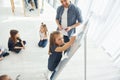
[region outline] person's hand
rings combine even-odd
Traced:
[[[62,30],[63,29],[61,25],[59,25],[58,28],[60,30]]]
[[[64,30],[67,32],[71,30],[72,28],[73,27],[68,27]]]

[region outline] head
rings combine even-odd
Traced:
[[[46,24],[41,23],[40,30],[42,33],[47,33],[48,29],[47,31],[47,27]]]
[[[51,52],[50,49],[50,47],[54,45],[59,46],[63,45],[64,43],[63,36],[59,31],[55,31],[50,34],[50,39],[49,52]]]
[[[13,80],[7,75],[1,75],[0,78],[0,80]]]
[[[17,40],[18,37],[19,39],[19,35],[17,30],[10,30],[10,37],[15,43]]]
[[[68,8],[69,4],[70,4],[70,0],[60,0],[61,4],[66,8]]]

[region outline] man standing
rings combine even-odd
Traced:
[[[79,8],[70,2],[70,0],[60,0],[62,5],[57,8],[56,22],[58,26],[58,30],[61,31],[64,36],[64,42],[68,42],[71,35],[72,36],[76,31],[76,27],[77,27],[81,24],[79,23],[83,23],[82,22],[81,12]]]

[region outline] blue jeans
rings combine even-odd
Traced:
[[[44,47],[42,48],[46,47],[48,40],[46,39],[42,40],[40,40],[38,44],[39,47]]]

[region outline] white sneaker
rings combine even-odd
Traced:
[[[63,54],[65,53],[62,53],[62,59],[60,60],[63,60],[67,58],[68,58],[68,57],[67,53]]]
[[[53,72],[48,70],[48,72],[47,70],[44,74],[46,80],[50,80],[50,78]]]

